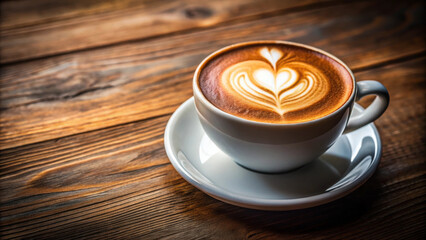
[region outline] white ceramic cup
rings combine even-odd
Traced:
[[[375,120],[384,113],[389,103],[389,95],[387,89],[380,83],[376,81],[364,81],[356,82],[353,74],[349,67],[336,57],[319,49],[302,44],[283,41],[257,41],[237,44],[226,47],[213,53],[203,60],[196,70],[193,79],[193,87],[195,103],[199,119],[206,134],[221,150],[232,158],[237,163],[249,169],[262,172],[273,173],[288,171],[302,166],[314,160],[332,146],[337,139],[345,131],[351,131],[361,127]],[[306,122],[291,124],[282,124],[258,122],[244,119],[228,113],[221,110],[208,101],[201,91],[198,81],[200,72],[209,60],[219,54],[242,46],[261,43],[276,43],[297,46],[315,51],[332,58],[346,68],[352,78],[353,90],[349,98],[339,109],[324,117]],[[350,118],[354,102],[367,95],[376,95],[375,100],[366,108],[364,112],[356,117]]]

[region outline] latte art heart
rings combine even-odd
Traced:
[[[259,122],[285,124],[301,123],[321,118],[334,112],[344,104],[353,92],[353,77],[346,67],[331,57],[315,50],[301,46],[277,42],[251,42],[232,46],[211,55],[199,66],[200,71],[196,78],[199,89],[209,102],[219,109],[227,113],[243,119]]]
[[[293,60],[290,54],[285,55],[280,49],[263,47],[259,50],[259,54],[263,57],[264,61],[260,60],[249,60],[240,62],[228,67],[223,73],[221,77],[221,83],[223,87],[228,93],[241,101],[254,106],[260,109],[270,110],[282,116],[286,113],[303,109],[311,106],[325,97],[330,88],[329,83],[323,73],[313,66],[305,63]]]

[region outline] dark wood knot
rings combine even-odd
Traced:
[[[200,19],[207,18],[213,15],[213,11],[211,9],[203,7],[199,7],[199,6],[197,7],[190,7],[185,9],[184,12],[186,17],[192,19]]]

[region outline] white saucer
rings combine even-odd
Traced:
[[[184,179],[207,194],[219,200],[242,207],[265,210],[286,210],[306,208],[326,203],[345,196],[363,184],[375,171],[379,163],[381,152],[381,144],[379,135],[376,128],[372,123],[348,134],[342,135],[332,147],[319,158],[311,163],[291,172],[279,174],[264,174],[248,170],[236,164],[233,160],[218,149],[205,134],[199,122],[196,112],[193,98],[190,98],[177,109],[168,122],[165,132],[164,141],[167,154],[174,167]],[[356,104],[354,114],[358,114],[364,109]]]

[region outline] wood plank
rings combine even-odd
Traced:
[[[148,1],[122,0],[107,0],[109,1],[94,0],[78,1],[64,0],[59,3],[51,0],[40,0],[38,1],[24,0],[18,1],[3,1],[1,4],[0,12],[2,16],[2,21],[0,25],[0,30],[8,30],[34,26],[39,26],[55,22],[60,22],[66,20],[84,17],[93,15],[109,13],[115,11],[122,11],[130,8],[141,7],[149,8]],[[163,5],[168,2],[163,1]]]
[[[170,0],[155,1],[151,0],[142,1],[130,0],[120,1],[116,0],[104,1],[95,0],[74,1],[68,0],[59,2],[54,0],[32,1],[12,1],[2,2],[0,6],[2,17],[0,32],[1,37],[0,46],[0,61],[4,63],[61,53],[87,48],[91,48],[136,39],[141,39],[190,29],[211,27],[217,24],[251,18],[257,15],[274,14],[292,9],[315,5],[326,0],[317,1],[311,0],[266,0],[262,1],[250,0],[235,0],[231,1],[211,0],[202,2],[195,0],[174,1]]]
[[[363,69],[369,66],[425,53],[424,35],[421,27],[424,11],[421,4],[403,1],[377,12],[378,3],[366,2],[356,2],[348,6],[337,6],[288,14],[196,32],[148,41],[130,43],[114,47],[61,56],[3,67],[1,68],[0,121],[0,148],[4,149],[56,138],[171,113],[181,103],[192,95],[191,81],[192,75],[198,63],[211,52],[226,45],[243,41],[261,39],[276,39],[291,40],[316,46],[332,53],[348,63],[353,69]]]
[[[383,155],[378,171],[363,187],[343,199],[321,206],[303,210],[284,212],[269,212],[250,210],[232,206],[215,200],[196,189],[182,179],[168,161],[163,144],[163,132],[169,115],[112,127],[100,130],[0,151],[0,208],[1,214],[0,229],[3,239],[18,238],[58,238],[65,236],[72,238],[133,238],[154,239],[159,238],[182,239],[204,238],[261,239],[280,239],[284,238],[307,239],[318,237],[324,239],[415,239],[426,234],[423,220],[426,184],[424,180],[426,151],[424,142],[426,119],[424,104],[425,100],[426,58],[422,57],[356,73],[357,79],[380,79],[389,90],[391,97],[391,103],[387,111],[376,123],[381,135],[383,146]]]

